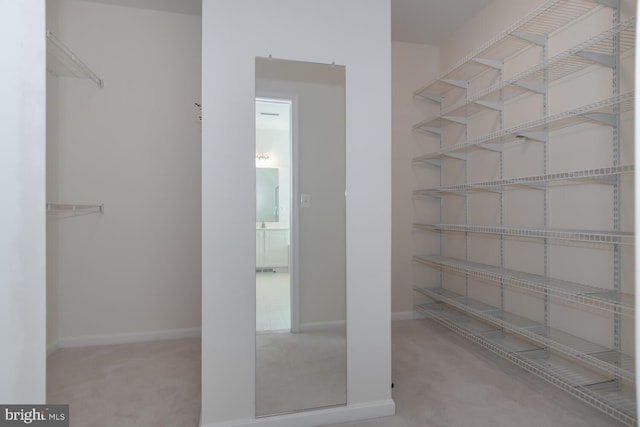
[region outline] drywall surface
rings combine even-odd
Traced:
[[[390,337],[391,176],[390,171],[391,102],[390,83],[390,1],[341,0],[313,1],[276,0],[268,2],[254,0],[240,3],[233,1],[208,1],[203,4],[203,97],[204,109],[202,162],[203,182],[203,343],[202,425],[265,423],[288,426],[280,417],[255,420],[255,243],[255,182],[254,178],[255,158],[254,137],[255,57],[267,57],[324,63],[334,63],[346,66],[347,305],[348,404],[340,416],[352,410],[351,416],[362,417],[394,413],[389,386],[391,380]],[[297,425],[311,425],[309,419],[321,420],[319,410],[296,415]],[[269,22],[269,31],[264,31],[264,22]],[[219,200],[224,200],[224,209],[220,209]],[[364,9],[368,19],[361,19]]]
[[[200,235],[200,124],[194,102],[200,102],[200,19],[194,16],[78,1],[47,1],[54,33],[104,80],[104,90],[89,80],[64,77],[50,79],[49,93],[57,95],[49,104],[50,122],[55,120],[55,135],[50,134],[48,196],[61,202],[105,204],[105,214],[67,216],[49,214],[49,252],[52,296],[57,292],[57,301],[49,304],[53,310],[57,304],[57,334],[61,346],[97,343],[107,335],[111,343],[134,334],[141,339],[147,334],[162,335],[163,331],[193,330],[200,327]]]
[[[420,284],[424,285],[428,283],[426,278],[420,278],[423,282],[416,282],[413,272],[412,256],[418,253],[432,253],[438,249],[439,238],[425,233],[414,234],[412,224],[420,219],[423,214],[437,213],[439,209],[438,199],[424,200],[415,200],[412,196],[412,190],[417,188],[416,174],[420,174],[420,181],[425,180],[435,186],[439,184],[439,170],[435,168],[426,169],[412,166],[412,159],[426,151],[436,151],[440,142],[435,138],[412,132],[413,125],[431,116],[438,114],[439,108],[436,104],[415,99],[413,95],[418,88],[439,75],[440,53],[438,47],[420,44],[393,42],[392,47],[392,175],[392,216],[393,220],[392,237],[392,313],[404,313],[413,311],[414,294],[413,287]]]
[[[0,340],[2,347],[0,354],[0,401],[4,404],[46,403],[46,367],[45,232],[45,50],[44,36],[45,9],[43,0],[27,0],[19,2],[4,1],[0,3],[0,23],[3,33],[0,49],[3,53],[3,65],[0,69],[0,138],[2,149],[0,160],[0,192],[3,196],[4,206],[0,213],[0,310]]]

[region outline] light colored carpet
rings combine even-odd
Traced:
[[[70,427],[194,427],[198,425],[200,410],[200,339],[183,339],[177,340],[66,349],[59,349],[48,358],[47,369],[48,403],[70,404]]]
[[[344,327],[331,330],[297,333],[258,334],[256,344],[256,415],[262,415],[284,413],[298,410],[342,404],[346,403],[346,349]]]
[[[572,398],[561,391],[432,322],[413,320],[393,323],[393,378],[395,385],[393,397],[397,405],[397,416],[342,425],[352,427],[617,427],[622,425],[594,409]],[[48,360],[48,397],[50,403],[71,403],[71,427],[189,427],[197,425],[200,409],[200,340],[175,340],[170,341],[58,350]]]
[[[362,422],[342,424],[342,427],[617,427],[623,426],[599,411],[573,398],[562,391],[435,323],[428,320],[394,321],[392,332],[394,397],[397,407],[396,416]]]

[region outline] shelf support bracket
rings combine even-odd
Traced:
[[[473,101],[477,104],[497,111],[503,111],[503,104],[500,102],[496,102],[480,100],[476,100],[478,101]]]
[[[541,142],[547,142],[548,140],[548,136],[546,132],[521,132],[517,134],[516,138],[523,139],[533,140]]]
[[[543,84],[539,83],[525,82],[523,81],[513,82],[514,85],[519,86],[526,89],[539,94],[544,94],[545,92],[545,88]]]
[[[443,156],[449,157],[454,159],[466,161],[468,160],[468,155],[464,153],[455,153],[451,152],[453,153],[443,153]]]
[[[468,123],[468,122],[467,118],[463,117],[453,116],[443,116],[440,118],[456,123],[461,124],[466,126]]]
[[[442,129],[438,128],[430,127],[416,127],[415,130],[425,134],[434,135],[439,137],[442,136]]]
[[[418,165],[428,165],[438,167],[440,167],[442,162],[440,159],[421,159],[419,160],[415,160],[414,159],[413,164]]]
[[[594,0],[598,3],[610,8],[617,9],[619,9],[620,5],[620,0]]]
[[[610,68],[614,68],[616,60],[613,55],[597,53],[587,52],[577,52],[576,55],[585,59],[592,61],[596,63]]]
[[[441,196],[439,193],[435,192],[421,192],[419,193],[414,193],[413,196],[416,197],[426,197],[441,198]]]
[[[546,38],[547,37],[538,35],[521,32],[514,32],[510,34],[513,35],[513,36],[537,45],[541,46],[545,46],[546,44]]]
[[[418,99],[430,101],[438,103],[442,103],[444,97],[441,95],[434,94],[430,93],[415,93],[413,98],[418,98]]]
[[[446,79],[442,79],[441,81],[447,84],[457,87],[465,89],[469,88],[468,87],[468,82],[464,80]]]
[[[613,127],[615,127],[617,122],[616,115],[609,113],[588,113],[580,115],[581,116],[594,121]]]
[[[504,148],[503,145],[499,144],[485,143],[481,143],[483,144],[478,144],[478,147],[491,151],[498,152],[502,152]]]
[[[502,70],[503,68],[503,64],[501,61],[482,58],[474,58],[473,61],[497,70]]]

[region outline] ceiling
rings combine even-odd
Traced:
[[[491,0],[391,0],[392,34],[393,41],[439,45],[479,11],[491,2]],[[202,15],[202,0],[83,0],[87,1],[103,3],[195,15]]]

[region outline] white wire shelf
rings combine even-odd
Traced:
[[[582,401],[604,412],[628,426],[637,426],[635,395],[619,388],[618,383],[611,378],[566,360],[526,341],[505,333],[499,330],[487,331],[478,331],[479,327],[471,328],[472,322],[464,315],[445,307],[441,303],[420,304],[414,308],[417,312],[456,332],[473,342],[510,361],[538,377],[547,381]]]
[[[47,212],[54,213],[81,214],[86,214],[97,213],[104,214],[104,204],[80,204],[58,203],[47,203],[46,208]]]
[[[547,84],[556,81],[593,65],[598,65],[613,68],[615,64],[614,55],[626,52],[635,47],[635,16],[608,30],[564,52],[514,76],[505,81],[491,86],[477,93],[468,96],[468,100],[463,100],[444,111],[441,115],[462,116],[471,116],[487,109],[498,110],[502,108],[502,104],[525,93],[541,93],[546,76]]]
[[[631,383],[635,382],[635,376],[632,358],[608,348],[588,341],[557,329],[551,328],[537,322],[480,302],[456,293],[441,287],[435,288],[416,288],[415,291],[434,300],[445,304],[488,323],[527,339],[544,348],[548,348],[570,359],[578,360],[607,375],[611,375]]]
[[[83,61],[79,59],[75,53],[61,41],[49,30],[46,32],[47,42],[47,70],[52,74],[56,76],[63,76],[89,79],[96,83],[101,88],[105,87],[102,79],[95,74]]]
[[[454,185],[431,189],[415,190],[412,194],[417,197],[439,197],[444,194],[461,196],[476,192],[500,192],[512,189],[523,188],[543,189],[552,186],[556,186],[582,184],[593,184],[612,185],[616,183],[617,177],[623,174],[634,172],[634,165],[622,165],[611,167],[563,172],[542,175],[487,181],[475,183]]]
[[[421,255],[413,257],[414,261],[440,270],[460,274],[464,274],[481,279],[499,283],[512,287],[546,295],[575,303],[584,305],[605,311],[628,316],[634,316],[634,296],[615,291],[563,280],[483,264],[435,255]]]
[[[534,238],[543,238],[557,240],[565,240],[583,242],[598,243],[634,245],[634,233],[626,232],[602,231],[580,230],[570,230],[535,228],[525,228],[463,224],[433,224],[413,223],[414,228],[427,231],[466,232],[484,234],[503,235]]]
[[[414,163],[432,163],[436,160],[449,157],[460,158],[460,154],[467,151],[477,149],[486,149],[494,151],[500,151],[498,144],[520,140],[531,140],[546,142],[550,132],[588,122],[593,122],[610,126],[614,126],[614,115],[633,110],[634,104],[634,92],[628,92],[623,94],[615,96],[593,103],[506,129],[494,132],[487,135],[449,146],[437,152],[414,158]],[[425,128],[419,128],[427,133],[431,131]]]
[[[501,62],[525,48],[534,44],[538,44],[543,42],[542,38],[547,36],[606,2],[583,0],[549,0],[519,21],[515,23],[461,59],[440,76],[414,92],[415,96],[427,99],[432,99],[443,96],[451,87],[443,82],[467,81],[488,69],[502,66]]]

